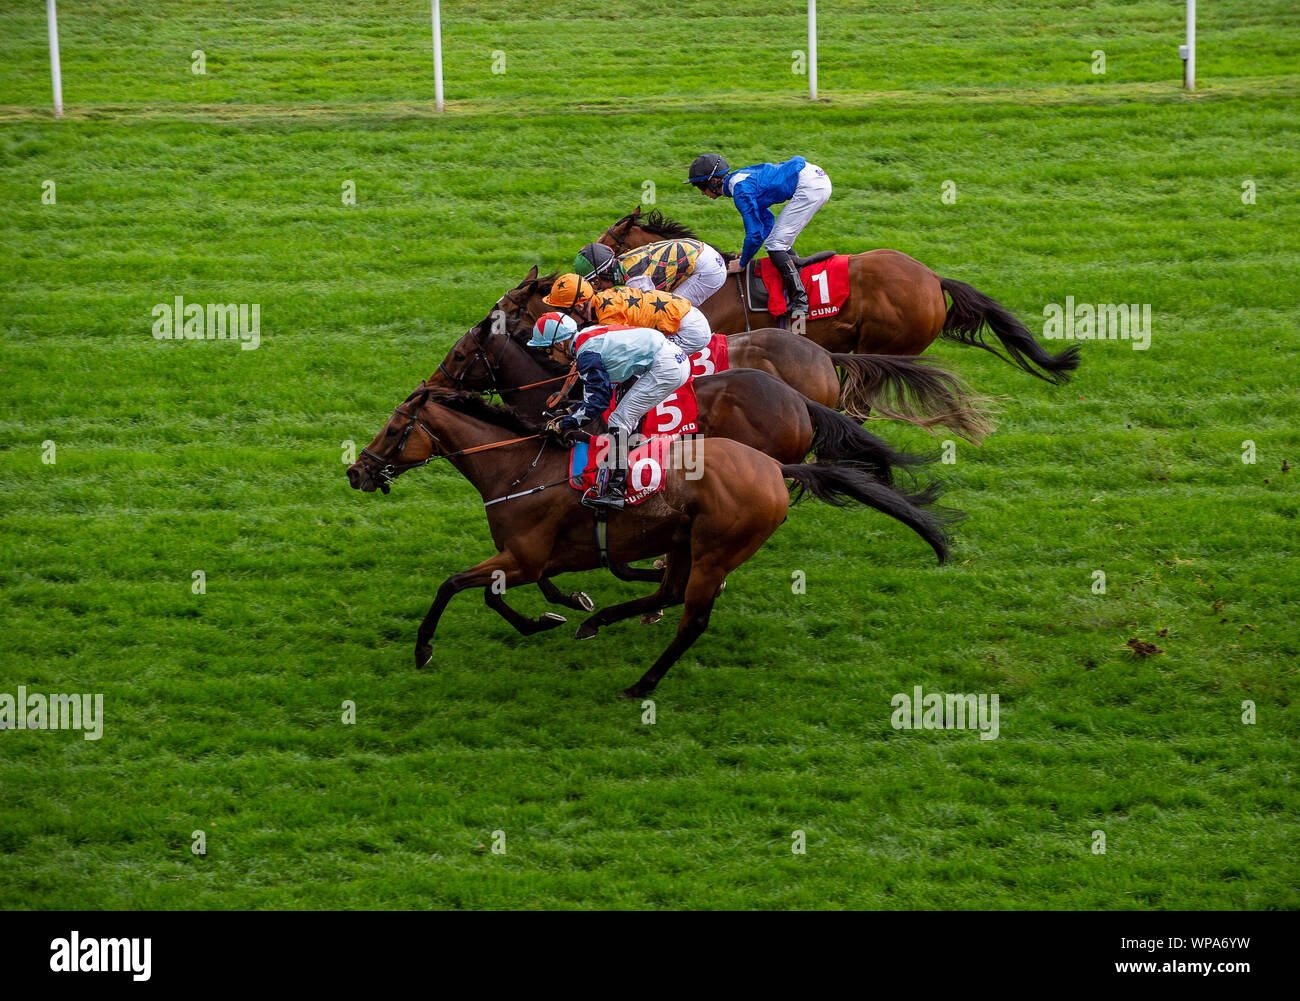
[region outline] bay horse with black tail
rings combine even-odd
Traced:
[[[823,461],[853,461],[868,465],[883,482],[891,482],[893,468],[918,466],[924,459],[897,451],[845,415],[805,397],[789,385],[761,370],[737,368],[693,379],[698,409],[699,433],[711,437],[723,437],[742,442],[782,462],[801,462],[812,451]],[[461,337],[423,385],[437,389],[494,393],[525,419],[543,420],[549,413],[545,398],[556,390],[568,367],[558,366],[504,333],[481,335],[474,329]]]
[[[793,388],[760,370],[733,369],[694,380],[700,434],[740,441],[784,463],[798,463],[814,450],[821,461],[860,462],[883,483],[892,483],[895,469],[916,467],[928,459],[899,452],[843,414],[808,399]],[[551,414],[547,403],[567,371],[503,332],[482,334],[475,329],[462,336],[424,384],[431,388],[495,394],[524,418],[540,420]],[[545,577],[538,583],[548,601],[572,608],[590,608],[590,599],[580,591],[564,596]],[[613,562],[609,569],[622,580],[661,581],[660,572]]]
[[[940,336],[986,349],[1031,374],[1055,384],[1063,384],[1079,363],[1078,345],[1052,355],[1037,342],[1027,327],[1003,306],[964,282],[942,277],[906,254],[888,249],[879,249],[847,256],[851,294],[837,316],[806,320],[805,336],[833,352],[916,356]],[[657,209],[643,215],[640,207],[608,227],[599,241],[620,254],[652,242],[668,239],[698,239],[686,226],[665,217]],[[746,307],[736,275],[729,274],[723,286],[700,307],[715,332],[733,335],[752,327],[775,326],[775,316]],[[991,331],[1006,351],[1005,355],[984,339],[984,330]]]
[[[673,441],[663,474],[664,488],[638,505],[608,513],[609,556],[626,562],[668,553],[663,583],[654,594],[604,610],[584,623],[578,634],[589,637],[602,625],[661,608],[685,605],[674,639],[639,680],[620,694],[637,699],[653,690],[669,669],[707,628],[713,605],[728,575],[752,556],[785,520],[791,501],[787,481],[832,504],[862,503],[905,523],[930,544],[942,563],[949,556],[944,514],[924,509],[935,499],[933,490],[911,497],[853,465],[779,463],[746,445],[721,438]],[[601,561],[590,512],[580,504],[578,492],[567,487],[568,449],[547,444],[529,472],[517,480],[536,450],[536,433],[509,410],[489,405],[477,394],[442,392],[422,386],[409,396],[346,472],[351,486],[364,492],[387,486],[403,471],[445,457],[483,496],[497,554],[445,579],[417,632],[415,655],[417,669],[431,662],[436,625],[452,597],[464,589],[482,588],[487,604],[525,633],[556,627],[560,622],[529,619],[510,608],[494,585],[502,580],[505,590],[563,573],[596,569]],[[528,492],[499,503],[513,479]],[[687,447],[696,451],[689,459],[682,453]]]
[[[820,405],[847,412],[860,421],[870,417],[902,420],[932,430],[940,425],[976,444],[992,430],[992,401],[971,391],[957,376],[937,366],[913,358],[831,353],[809,340],[774,328],[734,334],[727,337],[731,368],[764,370]],[[526,341],[538,316],[555,309],[543,301],[557,275],[540,276],[534,266],[519,285],[503,294],[486,317],[472,328],[452,352],[463,349],[466,359],[482,352],[473,346],[503,331],[520,342]],[[535,396],[542,399],[554,392],[555,386],[536,388]],[[539,411],[531,400],[520,407],[529,412]]]

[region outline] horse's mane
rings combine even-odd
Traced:
[[[421,385],[404,401],[421,407],[431,402],[503,429],[526,435],[536,433],[537,427],[525,421],[511,408],[490,403],[477,393],[453,391]]]
[[[570,367],[535,353],[530,352],[534,360],[551,375],[562,375],[568,372]],[[534,279],[535,286],[532,294],[547,295],[560,275],[560,271],[555,271],[547,275]],[[514,341],[522,346],[526,346],[527,342],[531,337],[531,328],[512,332],[511,337]]]
[[[637,220],[636,224],[643,229],[656,233],[664,239],[699,239],[692,229],[681,223],[665,217],[659,209],[654,209]],[[618,221],[622,222],[632,217],[631,214]]]

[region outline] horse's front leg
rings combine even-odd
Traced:
[[[463,590],[476,587],[488,588],[502,579],[498,574],[504,574],[505,588],[535,581],[537,576],[527,574],[519,568],[514,556],[507,552],[502,552],[467,570],[452,574],[443,582],[418,631],[415,658],[416,668],[422,668],[428,664],[432,656],[431,642],[441,616],[452,597]]]
[[[592,612],[595,608],[594,602],[584,591],[575,591],[568,595],[563,594],[556,586],[550,578],[544,577],[537,582],[539,589],[548,602],[577,610]]]

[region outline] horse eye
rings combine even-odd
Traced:
[[[391,437],[396,434],[396,429],[391,427],[387,429],[386,428],[385,437]]]

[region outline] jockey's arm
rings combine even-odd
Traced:
[[[739,185],[733,196],[734,203],[742,216],[746,233],[738,266],[743,269],[758,251],[775,223],[775,219],[769,208],[761,207],[755,196]]]
[[[656,287],[648,275],[643,274],[633,277],[629,277],[626,282],[626,286],[645,292],[654,292]]]
[[[582,351],[577,356],[576,362],[583,388],[583,400],[556,423],[561,430],[580,427],[589,421],[603,414],[613,398],[613,387],[600,354],[594,351]]]

